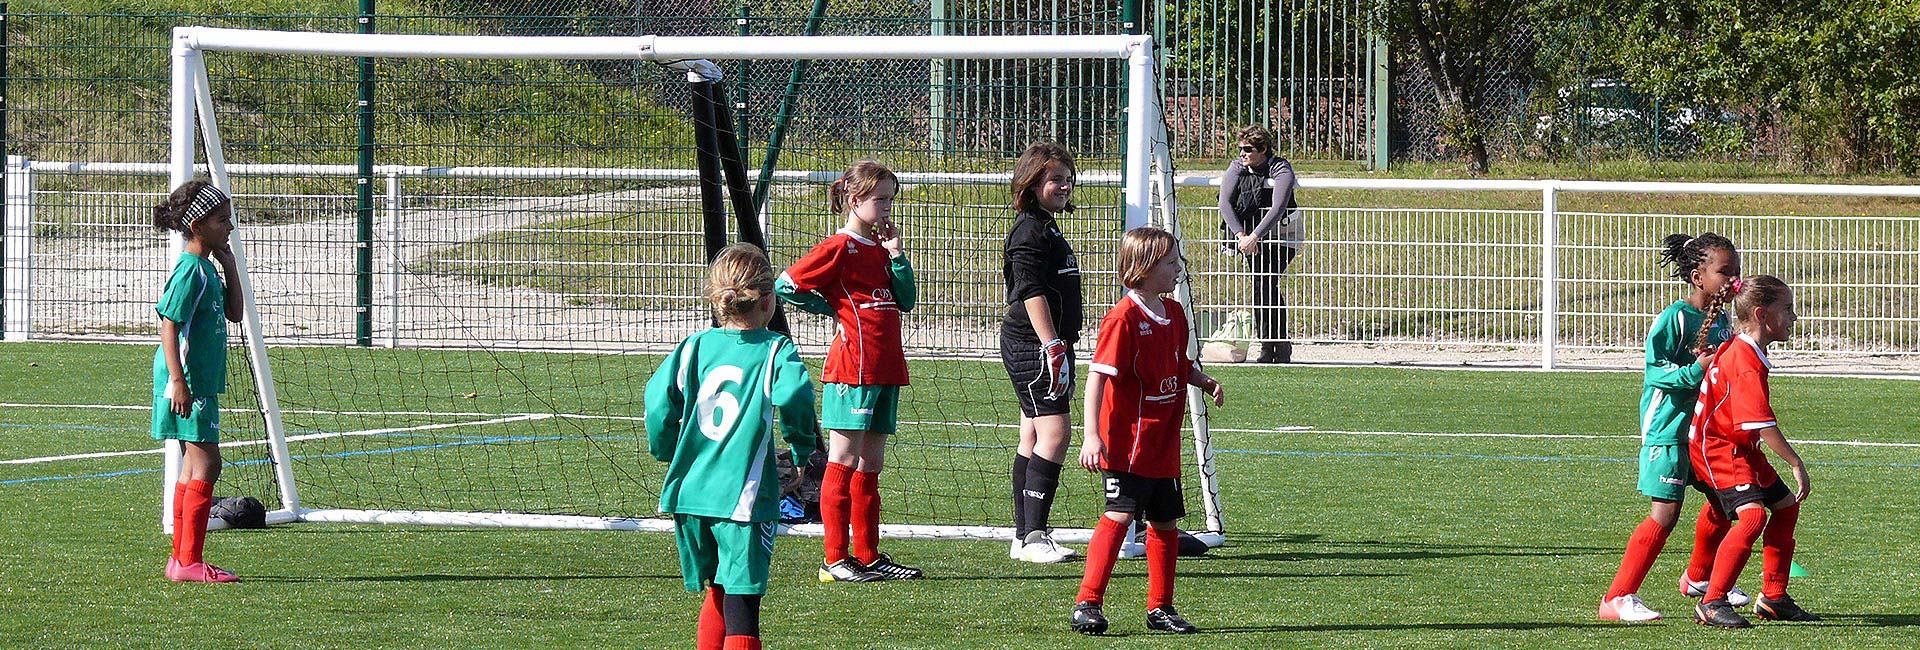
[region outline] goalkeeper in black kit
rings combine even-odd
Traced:
[[[1076,553],[1054,542],[1048,522],[1071,432],[1069,411],[1073,390],[1074,347],[1082,325],[1081,275],[1074,252],[1055,218],[1074,209],[1070,200],[1076,172],[1070,151],[1057,143],[1042,141],[1031,145],[1016,163],[1011,190],[1015,220],[1004,244],[1003,272],[1006,284],[1007,311],[1001,327],[1001,357],[1014,388],[1021,411],[1021,438],[1011,472],[1015,534],[1009,551],[1012,559],[1038,563],[1056,563],[1075,557]]]

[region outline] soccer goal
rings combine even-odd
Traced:
[[[175,185],[203,173],[236,198],[234,246],[247,313],[236,337],[223,432],[228,463],[221,485],[262,499],[270,521],[669,530],[655,511],[662,467],[645,453],[642,389],[662,354],[710,321],[702,295],[706,260],[718,242],[760,241],[782,267],[840,226],[823,201],[825,186],[854,159],[879,157],[903,178],[896,212],[923,288],[904,332],[914,383],[902,395],[901,433],[889,440],[883,536],[1006,539],[1018,411],[995,353],[1001,313],[1000,243],[1009,224],[1008,169],[1028,140],[1066,141],[1079,155],[1078,209],[1062,221],[1087,271],[1088,322],[1081,348],[1090,352],[1100,308],[1119,296],[1111,255],[1124,229],[1153,223],[1177,229],[1156,86],[1148,36],[942,37],[551,37],[331,34],[183,27],[174,32],[170,178]],[[1188,480],[1206,512],[1187,526],[1217,544],[1223,527],[1204,402],[1194,393]],[[1056,515],[1062,539],[1082,539],[1101,506],[1096,479],[1064,479]],[[794,313],[789,327],[816,371],[833,334],[830,320]],[[819,102],[810,87],[863,83],[859,102]],[[1000,97],[987,112],[955,96]],[[173,481],[179,451],[168,450],[167,482]],[[787,532],[818,535],[818,525],[796,524]],[[757,162],[738,155],[766,146]]]

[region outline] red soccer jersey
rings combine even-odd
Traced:
[[[823,382],[857,385],[907,385],[909,381],[901,338],[900,310],[892,293],[888,251],[877,243],[843,229],[823,241],[786,269],[785,276],[798,290],[818,292],[834,310],[838,332],[832,343],[821,378]]]
[[[1689,453],[1695,477],[1717,490],[1730,489],[1743,484],[1754,484],[1762,487],[1774,484],[1780,479],[1761,451],[1758,431],[1778,424],[1770,404],[1768,378],[1771,363],[1756,342],[1744,333],[1721,345],[1701,387],[1689,431]]]
[[[1181,473],[1181,428],[1185,410],[1186,380],[1194,366],[1188,354],[1188,322],[1178,302],[1162,297],[1165,318],[1153,315],[1131,291],[1103,316],[1090,370],[1108,376],[1098,417],[1101,442],[1107,447],[1103,469],[1153,478],[1178,478]]]

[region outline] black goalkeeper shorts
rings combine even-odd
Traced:
[[[1039,343],[1015,340],[1002,336],[1001,341],[1001,357],[1018,399],[1022,413],[1029,418],[1045,416],[1069,414],[1075,392],[1073,385],[1075,356],[1072,347],[1068,347],[1068,386],[1056,397],[1048,397],[1048,380]]]

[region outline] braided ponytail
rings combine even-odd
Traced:
[[[1706,263],[1711,250],[1720,249],[1733,253],[1738,253],[1731,240],[1714,232],[1704,232],[1697,236],[1680,233],[1670,234],[1663,239],[1659,260],[1660,264],[1674,267],[1670,276],[1692,284],[1691,274]],[[1691,339],[1686,347],[1700,354],[1707,352],[1711,344],[1709,339],[1714,323],[1739,290],[1739,282],[1737,278],[1732,282],[1724,284],[1709,299],[1705,309],[1707,317],[1700,329]]]
[[[1713,326],[1727,305],[1730,304],[1739,291],[1741,282],[1737,279],[1722,285],[1721,289],[1714,293],[1706,309],[1706,317],[1700,329],[1691,339],[1687,348],[1695,350],[1697,357],[1710,351],[1711,344],[1710,337]]]

